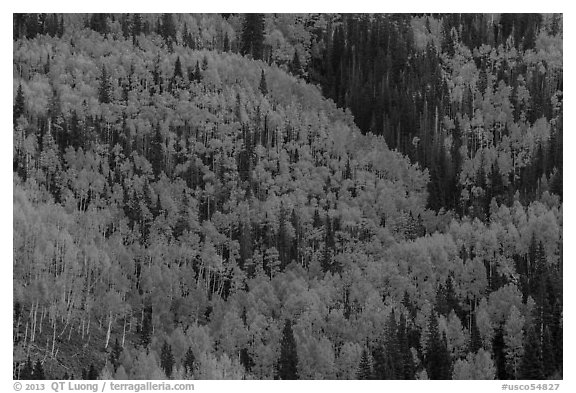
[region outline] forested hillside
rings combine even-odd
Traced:
[[[13,182],[14,378],[29,379],[562,379],[562,15],[499,15],[73,14],[15,14],[13,58]]]

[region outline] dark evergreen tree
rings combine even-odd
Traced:
[[[402,370],[401,368],[402,364],[400,360],[401,358],[399,351],[398,334],[398,328],[395,318],[394,311],[392,311],[389,316],[385,327],[383,336],[379,340],[373,351],[373,379],[382,380],[387,380],[402,379]]]
[[[228,32],[225,32],[225,34],[223,42],[223,52],[229,52],[230,50],[230,42],[228,34]]]
[[[245,347],[240,350],[240,362],[243,366],[246,371],[246,372],[250,373],[254,364],[254,362],[248,350],[249,349]]]
[[[328,272],[332,270],[332,252],[327,242],[325,240],[324,246],[322,251],[321,266],[323,272]]]
[[[476,322],[476,318],[474,315],[470,318],[472,319],[471,323],[471,336],[470,340],[469,349],[471,353],[477,353],[477,352],[481,347],[482,349],[482,341],[480,335],[480,333]]]
[[[444,286],[440,283],[436,294],[436,308],[437,312],[441,315],[447,316],[450,313],[451,309],[449,305],[448,304],[446,291]]]
[[[446,380],[451,379],[451,371],[452,366],[450,354],[448,350],[445,334],[441,336],[439,330],[437,316],[435,312],[432,312],[428,324],[428,339],[425,354],[425,363],[428,377],[433,380]]]
[[[264,71],[262,69],[260,82],[259,87],[259,91],[263,94],[261,95],[265,96],[268,94],[268,91],[266,79]]]
[[[542,338],[542,334],[541,329],[538,323],[538,318],[527,328],[524,349],[524,354],[520,366],[520,379],[528,379],[541,380],[545,378],[544,370]]]
[[[102,71],[100,79],[100,83],[98,91],[98,97],[100,103],[110,103],[112,98],[112,86],[109,75],[105,66],[102,66]]]
[[[25,108],[25,100],[22,87],[22,86],[21,82],[18,87],[17,94],[15,99],[15,103],[13,109],[13,121],[15,125],[17,120],[17,119],[24,114]]]
[[[196,63],[194,74],[194,78],[197,83],[200,83],[202,80],[202,74],[200,68],[198,60]]]
[[[142,30],[142,19],[140,14],[139,13],[135,13],[132,17],[132,36],[135,38],[139,36],[141,34]]]
[[[352,175],[350,163],[350,159],[348,159],[346,165],[344,175],[344,179],[348,179],[348,180],[352,179]]]
[[[195,361],[195,357],[191,347],[189,347],[184,357],[184,361],[183,364],[185,371],[188,375],[192,374],[194,370]]]
[[[182,65],[181,66],[180,56],[178,56],[175,63],[174,75],[172,76],[175,78],[183,78]]]
[[[496,379],[503,380],[510,379],[506,367],[505,346],[504,337],[504,333],[503,328],[499,326],[495,329],[493,338],[492,343],[492,347],[493,357],[496,368]]]
[[[163,13],[162,16],[162,23],[160,31],[162,36],[167,42],[170,46],[172,43],[176,43],[176,26],[174,22],[173,15],[170,13]]]
[[[121,28],[124,39],[128,39],[130,36],[130,25],[129,18],[128,14],[122,14],[120,21]]]
[[[160,364],[164,372],[169,379],[172,374],[175,361],[172,351],[172,347],[165,341],[161,351],[160,360]]]
[[[454,27],[451,20],[452,18],[449,16],[445,16],[442,21],[442,35],[441,48],[442,52],[447,53],[451,57],[453,56],[455,51],[454,47],[456,43],[455,36],[456,32],[452,30]]]
[[[90,29],[91,29],[102,34],[106,34],[109,32],[108,19],[108,14],[102,13],[93,13],[90,19],[89,25]]]
[[[479,90],[481,94],[484,94],[486,90],[488,81],[487,76],[486,68],[485,67],[481,67],[477,83],[478,90]]]
[[[83,132],[80,120],[75,110],[73,110],[70,121],[69,129],[70,135],[68,140],[70,145],[75,148],[82,147],[84,144]],[[68,145],[64,145],[65,148]]]
[[[302,66],[301,64],[299,55],[297,50],[295,50],[293,59],[292,60],[290,64],[290,72],[294,75],[299,77],[302,76]]]
[[[280,352],[280,356],[277,365],[277,377],[282,380],[293,380],[298,379],[298,373],[297,369],[298,361],[295,341],[292,329],[292,322],[288,319],[286,319],[282,334]]]
[[[550,182],[550,191],[554,193],[562,198],[563,194],[563,176],[562,163],[563,162],[559,161],[559,165],[553,173],[552,178]]]
[[[29,355],[21,371],[19,379],[24,380],[30,380],[34,379],[33,375],[34,371],[34,365],[30,358],[30,356]]]
[[[95,364],[91,364],[87,373],[86,374],[86,379],[89,380],[98,380],[99,374],[99,373],[94,365]]]
[[[62,14],[59,21],[57,34],[58,38],[62,38],[62,37],[64,33],[64,19]]]
[[[362,354],[357,373],[357,379],[361,380],[365,380],[372,379],[372,367],[369,352],[365,346],[362,352]]]
[[[13,306],[13,324],[16,325],[17,321],[19,321],[20,318],[22,314],[22,310],[21,303],[18,301],[14,301]]]
[[[400,316],[398,327],[398,359],[399,359],[397,368],[398,372],[397,378],[409,380],[414,379],[416,367],[414,361],[411,349],[410,349],[408,333],[408,323],[403,312]]]
[[[161,133],[160,126],[159,122],[156,126],[154,135],[150,143],[150,158],[149,160],[152,166],[153,172],[157,177],[163,171],[164,167],[164,141]]]
[[[41,361],[38,359],[35,364],[34,367],[31,379],[36,380],[44,380],[46,379]]]
[[[319,210],[317,209],[315,209],[313,219],[313,227],[315,228],[319,228],[323,226],[323,223],[320,217]]]
[[[249,55],[254,59],[259,60],[263,59],[265,28],[265,18],[264,14],[252,13],[254,14],[246,14],[245,13],[241,38],[241,48],[240,50],[242,55]]]
[[[115,371],[116,371],[120,363],[120,356],[123,350],[118,341],[118,339],[116,339],[114,344],[110,353],[110,361],[113,366],[114,370]]]
[[[153,213],[154,217],[156,217],[163,213],[162,205],[161,202],[160,198],[160,194],[157,194],[156,204],[155,205],[153,209]]]
[[[14,13],[13,16],[13,40],[15,41],[23,36],[24,32],[25,25],[26,19],[26,14],[18,13]]]
[[[488,196],[487,194],[487,199],[492,199],[492,197],[496,198],[496,202],[500,204],[503,200],[503,197],[505,190],[502,178],[502,174],[500,173],[500,169],[498,163],[496,159],[491,168],[490,177],[490,192]]]
[[[144,308],[143,322],[139,332],[140,334],[140,346],[146,347],[150,344],[152,332],[152,306],[148,306]]]

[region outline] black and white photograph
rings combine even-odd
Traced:
[[[184,390],[193,391],[191,380],[509,380],[541,380],[543,390],[556,390],[563,378],[563,13],[127,13],[12,13],[12,141],[12,174],[12,249],[12,314],[12,386],[50,391],[41,380],[66,381],[67,390],[98,380],[178,381]]]

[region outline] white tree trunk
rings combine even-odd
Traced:
[[[109,320],[107,332],[106,339],[105,348],[109,347],[108,346],[111,333],[112,316],[112,312],[110,310],[109,316]]]
[[[126,315],[124,318],[123,332],[122,341],[122,345],[121,343],[122,348],[124,348],[125,342],[126,325]]]

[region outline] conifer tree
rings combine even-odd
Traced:
[[[202,80],[202,76],[198,60],[196,63],[194,74],[194,78],[197,83],[200,83]]]
[[[527,329],[524,345],[524,354],[521,361],[519,373],[520,379],[533,379],[537,380],[544,379],[544,366],[542,350],[541,333],[537,318]]]
[[[143,322],[140,328],[140,343],[143,347],[147,347],[150,344],[152,332],[152,306],[147,306],[144,310]]]
[[[160,362],[162,368],[167,377],[170,378],[172,374],[174,362],[175,362],[174,357],[172,351],[172,347],[165,341],[161,351]]]
[[[482,340],[480,336],[480,334],[476,321],[476,316],[474,315],[470,318],[472,318],[471,333],[470,331],[471,336],[470,341],[470,347],[469,349],[471,353],[476,353],[481,347],[482,349]]]
[[[14,124],[15,124],[18,118],[24,114],[25,106],[25,101],[21,82],[18,87],[17,93],[14,106],[13,109],[13,120]]]
[[[23,380],[31,380],[33,379],[34,365],[30,358],[30,356],[29,355],[20,374],[20,379]]]
[[[350,159],[348,159],[346,165],[344,175],[344,179],[351,179],[352,177],[350,162]]]
[[[60,17],[60,18],[58,26],[57,35],[58,38],[62,38],[62,37],[64,33],[64,19],[62,14]]]
[[[116,371],[119,365],[119,361],[121,353],[122,353],[123,349],[120,345],[117,338],[116,338],[115,342],[110,353],[110,361],[113,366],[114,370],[115,371]]]
[[[442,315],[446,316],[450,313],[451,309],[450,309],[448,304],[447,301],[446,291],[442,283],[440,283],[436,292],[436,309],[440,315]]]
[[[322,221],[320,217],[319,210],[317,209],[315,209],[313,217],[313,227],[315,228],[319,228],[324,225],[323,224]]]
[[[357,379],[361,380],[365,380],[372,379],[372,367],[368,351],[366,347],[364,347],[362,353],[357,374]]]
[[[184,361],[183,364],[185,371],[189,375],[193,373],[194,369],[195,361],[195,357],[191,347],[189,347],[184,357]]]
[[[398,354],[399,364],[397,368],[398,372],[397,378],[401,379],[409,380],[414,379],[415,367],[414,361],[408,340],[408,328],[405,315],[402,312],[398,325]]]
[[[245,347],[241,349],[240,354],[240,362],[244,367],[246,371],[246,372],[250,373],[254,365],[254,362],[248,350],[249,349]]]
[[[121,28],[124,39],[128,39],[130,36],[130,28],[129,23],[128,14],[122,14],[120,21]]]
[[[523,331],[524,319],[516,307],[513,305],[504,327],[504,337],[507,374],[517,379],[519,366],[521,361],[523,348]]]
[[[398,327],[395,318],[395,314],[393,310],[389,316],[385,326],[383,335],[380,339],[373,352],[373,373],[374,379],[383,380],[388,380],[401,378],[401,369],[400,371],[401,363],[398,348]]]
[[[163,149],[164,141],[160,129],[160,125],[159,122],[156,126],[155,134],[150,144],[150,161],[154,173],[157,177],[162,171],[163,169],[164,151],[164,147]]]
[[[259,91],[263,94],[261,95],[265,96],[268,94],[268,91],[266,79],[264,71],[262,69],[260,82],[259,87]]]
[[[428,325],[428,339],[426,347],[426,352],[425,361],[427,373],[429,378],[435,380],[442,380],[451,379],[451,361],[449,352],[447,346],[447,342],[445,334],[440,335],[436,312],[431,313]]]
[[[154,217],[156,217],[162,213],[163,211],[160,196],[160,194],[157,194],[157,198],[156,203],[153,209],[153,213]]]
[[[142,19],[140,14],[139,13],[135,13],[132,17],[132,36],[135,38],[139,36],[141,34],[142,30]]]
[[[295,341],[292,328],[292,322],[288,319],[286,319],[282,334],[280,353],[280,357],[277,364],[277,377],[282,380],[293,380],[298,379],[298,370],[297,372],[298,361]]]
[[[109,30],[108,21],[108,14],[102,13],[93,13],[90,19],[89,25],[90,29],[91,29],[102,34],[107,34]]]
[[[38,359],[35,364],[34,367],[32,374],[32,378],[30,379],[37,380],[44,380],[46,379],[41,361]]]
[[[161,34],[164,39],[169,43],[169,45],[176,42],[176,28],[173,17],[172,13],[163,13],[162,16]]]
[[[254,14],[245,14],[242,31],[241,40],[241,55],[249,55],[256,60],[262,60],[263,58],[264,41],[265,31],[265,25],[264,14],[252,13]]]
[[[228,34],[228,32],[226,32],[224,37],[223,44],[223,52],[229,52],[230,50],[230,42]]]
[[[99,376],[99,373],[95,367],[94,364],[91,364],[86,376],[86,379],[89,380],[97,380]]]
[[[290,64],[290,72],[294,75],[299,77],[302,76],[302,68],[299,55],[297,49],[296,51],[295,49],[293,58]]]
[[[100,83],[98,93],[99,103],[110,103],[111,101],[112,87],[109,75],[105,66],[103,65],[100,79]]]
[[[178,56],[175,63],[174,76],[174,78],[180,77],[178,78],[183,78],[182,65],[181,66],[180,56]]]

